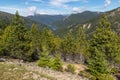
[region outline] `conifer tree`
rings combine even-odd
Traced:
[[[37,63],[38,66],[45,67],[51,67],[51,59],[49,55],[49,52],[45,44],[44,46],[43,44],[42,49],[43,50],[42,53],[41,52],[40,57]]]
[[[85,56],[89,55],[87,54],[88,52],[87,53],[88,46],[85,34],[83,29],[81,28],[83,27],[80,27],[77,32],[75,36],[73,48],[73,52],[74,51],[72,56],[73,56],[74,59],[76,55],[77,56],[80,56],[78,57],[80,61],[80,62],[84,63],[85,59]]]
[[[37,60],[39,55],[38,53],[41,51],[39,51],[40,49],[40,33],[35,24],[32,24],[31,30],[26,34],[28,35],[26,35],[29,41],[29,43],[28,43],[30,47],[29,52],[28,50],[28,55],[31,59],[32,60]]]
[[[50,62],[52,62],[51,68],[54,70],[56,70],[61,71],[62,69],[62,62],[59,54],[56,54],[54,59]]]
[[[120,56],[120,44],[119,46],[120,42],[120,39],[116,33],[111,30],[109,21],[108,21],[106,16],[104,15],[100,22],[98,26],[98,28],[94,35],[93,34],[93,39],[91,40],[91,44],[90,44],[93,48],[95,45],[98,50],[104,52],[102,53],[106,55],[106,59],[109,60],[109,61],[115,63],[113,62],[117,62],[120,63],[120,58],[119,60]]]
[[[95,47],[93,48],[91,48],[92,55],[91,56],[88,62],[89,63],[88,66],[91,74],[95,76],[99,76],[99,74],[105,74],[109,73],[109,67],[108,62],[105,58],[105,54],[104,54],[100,51],[96,49],[98,48]]]
[[[104,15],[99,24],[98,23],[98,27],[96,31],[93,36],[92,40],[90,40],[90,46],[89,51],[91,55],[90,59],[89,60],[91,61],[88,61],[89,67],[92,73],[94,74],[94,73],[98,75],[99,74],[107,73],[107,69],[108,71],[109,69],[108,65],[113,64],[120,64],[120,42],[119,38],[117,34],[111,30],[109,21],[108,21],[106,16]]]
[[[16,11],[16,12],[13,18],[12,17],[11,26],[23,26],[24,25],[24,21],[20,16],[18,11]]]
[[[66,62],[66,58],[73,53],[74,49],[74,45],[73,47],[74,43],[74,40],[71,29],[64,38],[61,44],[61,46],[62,50],[64,59]]]
[[[24,24],[23,20],[24,21],[19,15],[17,11],[15,15],[16,16],[13,16],[11,24],[11,26],[6,27],[5,31],[4,29],[4,34],[2,36],[2,40],[5,44],[5,53],[9,53],[10,55],[11,56],[15,58],[21,58],[19,59],[24,58],[25,58],[24,54],[25,55],[26,48],[25,50],[26,46],[26,40],[24,36],[25,36],[27,30],[26,29],[24,25]]]
[[[54,42],[54,36],[51,30],[49,30],[45,28],[44,29],[41,35],[41,43],[42,43],[46,44],[50,52],[50,54],[53,50],[55,45]]]
[[[77,47],[76,52],[77,50],[79,54],[79,52],[82,53],[86,53],[88,45],[87,46],[87,42],[85,34],[82,28],[83,27],[80,27],[77,32],[76,37],[76,49]]]

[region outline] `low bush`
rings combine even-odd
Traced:
[[[98,75],[96,80],[114,80],[114,77],[109,74],[102,74]]]
[[[68,64],[66,71],[69,72],[70,72],[74,74],[76,73],[75,70],[76,72],[76,67],[72,64]]]

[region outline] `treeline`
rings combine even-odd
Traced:
[[[73,34],[72,36],[72,31],[69,31],[67,35],[63,38],[61,38],[58,36],[56,36],[54,35],[52,30],[45,28],[43,30],[39,30],[34,23],[31,27],[32,28],[28,28],[24,25],[24,21],[19,15],[17,11],[15,15],[12,19],[10,25],[6,27],[6,28],[1,31],[0,40],[0,55],[10,56],[11,57],[25,60],[30,61],[38,60],[40,55],[43,51],[42,47],[45,46],[46,46],[47,50],[49,51],[49,55],[56,56],[54,55],[58,54],[66,61],[71,59],[74,60],[76,56],[86,53],[87,43],[86,38],[85,40],[85,35],[82,29],[83,28],[80,28],[74,38]]]
[[[12,19],[10,25],[5,28],[0,30],[0,55],[3,56],[8,56],[14,58],[21,59],[27,61],[32,61],[39,60],[38,63],[38,65],[43,66],[47,66],[52,68],[55,69],[61,68],[61,64],[62,65],[60,58],[61,59],[64,61],[70,61],[80,63],[84,63],[88,65],[88,70],[91,74],[97,78],[99,75],[106,74],[110,74],[115,72],[119,70],[120,66],[120,37],[110,28],[110,24],[108,21],[106,16],[104,15],[100,22],[99,21],[98,27],[94,34],[93,35],[90,40],[87,40],[83,29],[81,26],[75,33],[77,33],[73,35],[73,31],[71,30],[63,37],[65,38],[60,38],[60,37],[53,34],[53,31],[46,28],[42,29],[44,30],[39,30],[34,23],[31,27],[31,28],[26,27],[24,24],[24,21],[19,15],[17,11],[15,15]],[[54,59],[52,59],[53,64],[54,62],[54,66],[49,66],[52,57],[54,57]],[[46,63],[50,62],[49,63],[49,64]]]

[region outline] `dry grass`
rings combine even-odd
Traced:
[[[84,71],[87,67],[85,65],[72,63],[70,64],[74,65],[76,67],[76,71],[75,71],[77,75],[80,71]],[[65,64],[62,66],[64,70],[65,70],[70,63],[63,63]]]
[[[0,63],[0,80],[57,80],[52,77],[42,74],[41,74],[37,72],[32,71],[28,71],[23,67],[25,66],[14,65],[12,64]]]

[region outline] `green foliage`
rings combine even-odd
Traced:
[[[43,51],[40,55],[40,59],[38,60],[37,65],[41,67],[48,67],[54,69],[52,70],[56,70],[61,71],[62,69],[62,62],[60,56],[58,54],[54,57],[50,57],[49,54],[49,52],[46,46],[43,46]]]
[[[11,26],[23,26],[24,25],[24,21],[20,16],[17,10],[15,14],[15,15],[12,19]]]
[[[2,49],[4,53],[4,55],[8,55],[14,58],[25,59],[26,57],[25,55],[26,51],[26,44],[27,46],[26,40],[24,35],[25,35],[27,30],[26,29],[23,23],[23,21],[21,17],[19,16],[18,11],[15,16],[14,16],[12,21],[11,26],[6,27],[3,34],[1,38],[2,46],[3,44],[3,49]]]
[[[51,57],[49,56],[49,52],[46,47],[47,46],[43,46],[43,51],[40,55],[40,59],[38,60],[37,65],[41,67],[51,67]]]
[[[77,51],[75,53],[81,54],[80,53],[86,54],[87,53],[88,45],[84,31],[82,27],[80,27],[77,32],[75,40],[75,47],[74,45],[75,49],[74,51]]]
[[[88,65],[90,73],[100,80],[112,80],[114,79],[110,77],[109,74],[111,73],[110,66],[111,66],[110,64],[114,65],[114,64],[118,63],[116,64],[120,64],[119,58],[120,60],[120,53],[119,55],[120,51],[120,41],[119,37],[116,33],[112,31],[110,27],[110,23],[108,21],[106,16],[104,15],[100,22],[98,26],[98,28],[94,34],[92,39],[90,40],[90,44],[89,51],[91,55],[90,56],[88,60]]]
[[[105,15],[102,19],[102,20],[99,25],[99,27],[94,35],[92,40],[90,41],[91,43],[89,44],[93,47],[96,47],[98,50],[103,52],[106,56],[107,60],[108,60],[113,63],[118,62],[116,63],[120,63],[120,58],[119,60],[120,56],[120,53],[119,55],[120,51],[120,47],[119,43],[120,45],[120,40],[118,35],[114,32],[111,30],[110,25],[110,24],[106,18],[106,17]]]
[[[62,71],[62,62],[60,57],[57,53],[56,55],[52,62],[51,68],[54,70]]]
[[[27,32],[25,36],[27,40],[28,46],[29,46],[28,57],[31,57],[31,60],[37,60],[39,55],[40,50],[38,49],[42,48],[40,46],[40,40],[41,38],[40,33],[35,24],[33,24],[30,31]]]
[[[95,80],[90,78],[94,78],[88,71],[84,70],[85,71],[81,71],[77,74],[80,76],[85,77],[91,80]]]
[[[60,38],[58,37],[54,37],[53,32],[52,31],[45,28],[44,29],[41,35],[41,43],[46,44],[48,46],[48,50],[51,51],[49,52],[55,54],[56,51],[59,50],[60,42]]]
[[[98,51],[95,47],[92,51],[91,49],[92,54],[89,60],[88,61],[88,65],[90,73],[95,76],[99,75],[101,72],[101,74],[105,74],[109,73],[109,66],[107,60],[106,61],[105,56],[102,52]]]
[[[72,53],[73,51],[74,37],[73,39],[72,31],[69,31],[62,42],[62,45],[63,53],[68,54]]]
[[[101,74],[97,76],[97,80],[114,80],[114,77],[108,74]]]
[[[67,67],[66,71],[68,72],[72,72],[70,73],[75,74],[76,73],[75,70],[76,72],[76,67],[72,64],[68,64]]]
[[[85,34],[82,28],[80,26],[79,30],[78,30],[76,35],[74,37],[72,33],[73,33],[71,29],[64,38],[62,42],[61,41],[61,46],[63,54],[64,59],[66,62],[66,57],[71,57],[73,61],[74,59],[75,61],[75,57],[78,56],[80,56],[82,53],[82,55],[86,55],[88,47],[87,41],[85,37]]]

